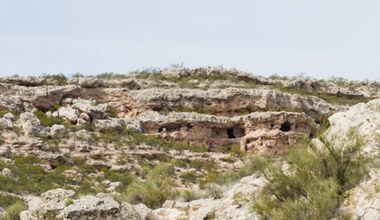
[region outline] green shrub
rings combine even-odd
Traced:
[[[89,185],[87,180],[74,180],[66,178],[63,174],[63,171],[73,168],[71,166],[62,164],[61,161],[52,161],[51,165],[54,169],[48,172],[43,169],[40,165],[33,165],[39,162],[39,160],[36,156],[32,155],[24,156],[17,156],[13,158],[14,164],[0,163],[0,167],[4,168],[5,167],[9,168],[18,178],[16,179],[11,179],[7,177],[0,175],[0,191],[2,191],[21,194],[19,193],[39,194],[57,187],[72,188],[74,186],[79,186],[79,190],[75,187],[74,190],[78,192],[78,191],[82,190],[88,192],[93,192],[91,185]]]
[[[215,162],[212,160],[205,160],[195,159],[190,161],[189,162],[189,166],[196,169],[196,170],[201,171],[203,170],[208,171],[216,170],[217,167]]]
[[[188,171],[183,173],[182,173],[180,177],[184,183],[196,183],[198,180],[198,174],[197,176],[196,171]]]
[[[173,177],[174,175],[174,166],[170,164],[161,164],[148,172],[146,182],[136,181],[129,186],[126,193],[126,197],[128,201],[134,204],[143,203],[151,208],[156,208],[161,207],[166,200],[175,198],[179,194],[175,188],[176,185]]]
[[[126,76],[128,75],[124,74],[109,72],[103,72],[105,73],[98,74],[96,77],[100,79],[123,79],[128,77]]]
[[[40,111],[33,112],[40,121],[42,126],[46,127],[50,127],[54,125],[55,124],[61,124],[65,121],[61,118],[59,117],[48,117],[44,112]]]
[[[23,211],[27,209],[27,206],[23,203],[19,201],[13,204],[7,208],[5,214],[3,218],[5,220],[18,220],[20,219],[19,214]]]
[[[355,186],[368,173],[367,166],[368,160],[359,152],[363,142],[356,135],[350,134],[351,140],[347,142],[343,142],[337,138],[335,142],[327,141],[321,136],[325,149],[318,149],[314,147],[308,147],[292,148],[285,157],[285,161],[289,166],[285,169],[275,161],[274,157],[263,160],[260,170],[269,182],[261,192],[255,196],[253,206],[256,212],[260,214],[264,219],[329,219],[333,217],[334,211],[343,197],[345,191]]]
[[[10,195],[4,194],[0,194],[0,207],[4,208],[5,209],[6,209],[13,204],[14,204],[18,202],[22,202],[22,200],[17,197]]]
[[[223,194],[223,192],[220,185],[212,183],[208,184],[206,184],[206,190],[207,194],[211,196],[211,197],[215,199],[219,199],[222,198]]]
[[[66,84],[67,80],[67,77],[65,75],[61,74],[44,74],[43,77],[45,79],[50,79],[54,80],[56,84],[61,85],[62,85]]]
[[[69,199],[66,199],[65,204],[65,206],[68,206],[74,204],[73,200],[71,198],[67,198]]]
[[[181,193],[181,197],[183,198],[185,202],[189,202],[193,200],[197,199],[197,197],[194,191],[192,190],[186,190]]]
[[[142,203],[146,205],[151,208],[160,208],[166,200],[171,199],[175,197],[176,193],[174,193],[170,186],[173,186],[173,180],[167,179],[163,181],[165,184],[159,187],[154,184],[150,182],[135,182],[129,186],[126,195],[127,201],[133,204],[137,204]],[[168,187],[163,187],[166,185]]]
[[[120,182],[122,183],[121,190],[124,191],[127,187],[129,185],[134,181],[135,181],[135,178],[128,172],[117,172],[109,170],[104,168],[102,171],[104,174],[104,179],[106,179],[115,182]]]

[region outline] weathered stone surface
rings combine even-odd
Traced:
[[[63,214],[64,218],[68,219],[77,220],[82,219],[107,220],[120,219],[120,205],[110,197],[100,198],[93,196],[84,196],[79,199],[75,200],[73,204],[68,206],[63,209]]]
[[[65,126],[63,125],[55,125],[57,124],[53,125],[50,129],[50,135],[56,137],[63,137],[65,135],[66,131]]]
[[[317,119],[323,115],[332,113],[342,109],[342,108],[328,103],[316,97],[308,96],[302,96],[295,94],[291,94],[285,93],[271,89],[243,89],[237,88],[215,89],[204,90],[194,89],[172,89],[168,93],[166,89],[158,88],[131,91],[128,95],[133,103],[132,106],[136,108],[149,108],[158,111],[167,109],[171,110],[192,109],[200,111],[211,112],[218,115],[231,115],[244,114],[257,111],[277,111],[282,110],[304,112],[310,116]]]
[[[5,168],[1,171],[1,175],[2,175],[11,179],[17,179],[17,177],[9,168]]]
[[[96,119],[102,119],[106,118],[106,112],[108,108],[108,106],[107,104],[103,104],[95,105],[96,104],[92,102],[87,100],[77,99],[79,100],[74,100],[73,103],[74,103],[72,107],[74,109],[76,109],[80,112],[88,114],[91,118]]]
[[[75,193],[74,191],[70,190],[58,189],[54,189],[41,194],[41,197],[34,197],[30,199],[28,203],[29,209],[25,211],[23,211],[20,215],[21,220],[42,219],[46,219],[48,215],[49,217],[56,216],[56,219],[63,219],[60,218],[62,210],[66,207],[66,203],[68,199],[72,199]]]
[[[79,113],[77,110],[69,107],[62,107],[58,109],[58,116],[66,118],[68,120],[73,123],[76,123],[78,119]]]
[[[29,112],[25,112],[20,115],[20,122],[25,133],[28,134],[32,134],[36,135],[41,129],[40,121],[39,120],[33,113]]]
[[[12,125],[14,125],[12,121],[6,118],[0,118],[0,128],[10,128],[14,126]]]
[[[126,202],[122,202],[120,207],[121,211],[121,220],[143,220],[150,219],[148,218],[152,211],[152,210],[145,206],[144,204],[132,205]]]
[[[162,137],[208,145],[211,150],[219,146],[227,146],[240,143],[243,150],[254,151],[268,149],[281,150],[282,147],[288,144],[293,144],[297,143],[297,138],[303,136],[313,136],[315,132],[314,130],[317,126],[311,118],[303,113],[277,112],[255,112],[244,116],[226,117],[221,117],[193,112],[189,113],[172,112],[166,115],[162,115],[156,112],[151,111],[147,111],[138,115],[137,118],[140,122],[144,132],[161,135]]]

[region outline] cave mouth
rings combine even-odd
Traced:
[[[281,124],[280,130],[284,132],[289,132],[291,129],[291,125],[287,120],[285,123]]]
[[[232,128],[228,128],[227,131],[228,139],[232,139],[236,138],[235,133],[234,135],[234,130]]]

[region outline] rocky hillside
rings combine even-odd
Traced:
[[[377,146],[374,140],[379,125],[378,120],[379,109],[377,101],[357,105],[380,97],[380,84],[376,82],[355,82],[342,79],[314,80],[307,78],[286,78],[275,76],[265,78],[234,70],[219,68],[201,68],[195,69],[175,68],[161,71],[142,71],[127,75],[107,73],[93,77],[75,76],[69,79],[62,75],[49,75],[25,78],[16,77],[0,78],[0,205],[3,218],[8,219],[16,218],[22,210],[21,219],[250,219],[266,217],[276,219],[279,212],[286,216],[280,207],[287,207],[279,200],[268,206],[265,193],[267,188],[277,187],[287,182],[278,179],[278,172],[292,180],[290,169],[298,163],[291,163],[290,153],[311,148],[309,159],[318,154],[313,163],[331,163],[337,170],[315,170],[326,174],[315,176],[316,182],[330,184],[333,200],[320,219],[338,217],[344,215],[361,216],[368,220],[377,215],[375,200],[361,197],[363,189],[376,182],[376,169],[370,168],[377,164],[368,156]],[[363,159],[362,168],[354,181],[348,180],[347,167],[340,169],[342,164],[356,164],[356,159]],[[356,148],[339,148],[333,140],[346,137],[341,143],[359,143],[354,137],[369,141],[360,142],[364,150],[351,150]],[[300,193],[305,199],[296,196],[295,201],[309,201],[315,205],[310,189],[326,185],[309,185]],[[331,159],[330,155],[348,155],[356,158],[343,163],[346,157],[336,160]],[[273,172],[279,165],[283,171]],[[310,211],[308,218],[312,218],[314,212]]]

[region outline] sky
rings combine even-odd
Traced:
[[[293,76],[304,75],[316,78],[344,77],[349,79],[370,80],[380,80],[380,1],[376,0],[233,0],[53,0],[0,0],[0,76],[21,75],[34,75],[62,73],[68,75],[75,73],[90,74],[94,75],[105,72],[126,73],[133,70],[155,67],[162,68],[181,63],[186,67],[219,66],[234,68],[256,74],[267,76],[272,74]]]

